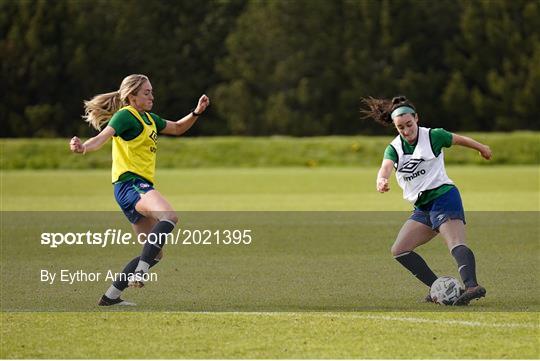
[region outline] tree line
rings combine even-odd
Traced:
[[[361,97],[387,97],[403,93],[416,105],[422,124],[457,131],[505,131],[517,129],[538,130],[540,125],[540,2],[536,0],[186,0],[177,1],[118,0],[0,0],[1,68],[2,95],[0,103],[2,137],[45,137],[96,134],[81,120],[83,101],[99,93],[117,90],[123,77],[132,73],[141,73],[150,76],[155,94],[154,111],[167,119],[176,119],[190,111],[201,93],[211,96],[212,106],[190,135],[265,135],[282,134],[298,136],[341,134],[378,134],[392,131],[360,117]]]

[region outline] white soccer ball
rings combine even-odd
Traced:
[[[463,293],[464,289],[461,284],[456,278],[448,276],[442,276],[437,279],[432,285],[430,289],[430,295],[433,301],[436,303],[444,305],[452,305],[455,300]]]

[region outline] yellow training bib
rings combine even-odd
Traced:
[[[112,154],[112,183],[116,182],[123,173],[130,172],[134,173],[154,183],[155,170],[157,146],[157,130],[155,122],[149,113],[145,113],[147,117],[150,121],[151,125],[146,124],[137,110],[131,106],[127,106],[120,109],[121,110],[126,109],[133,114],[143,126],[143,131],[135,138],[127,141],[118,136],[113,137]]]

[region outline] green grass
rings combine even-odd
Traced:
[[[410,359],[472,359],[476,358],[537,359],[539,354],[538,335],[538,319],[522,313],[471,313],[449,314],[443,312],[421,313],[284,313],[250,314],[228,313],[105,313],[6,313],[2,315],[3,357],[16,358],[158,358],[226,359],[231,358],[281,358],[336,359],[340,358],[381,359],[393,358]],[[146,327],[144,340],[132,341],[135,331]],[[9,345],[3,342],[7,338]]]
[[[408,216],[407,212],[182,212],[181,229],[218,230],[233,229],[250,230],[252,241],[249,245],[218,245],[215,237],[211,237],[207,245],[184,244],[180,242],[166,246],[166,262],[157,266],[158,281],[146,285],[143,298],[140,292],[127,291],[126,296],[138,301],[137,311],[423,311],[433,311],[433,305],[418,302],[427,292],[389,256],[389,249],[397,231]],[[42,212],[18,214],[4,213],[4,237],[2,259],[5,269],[2,274],[3,309],[7,311],[95,311],[95,298],[111,283],[104,278],[108,270],[119,271],[128,260],[140,253],[140,246],[135,244],[100,247],[82,245],[51,248],[39,245],[41,232],[100,232],[127,224],[118,212]],[[468,237],[478,259],[480,281],[490,290],[490,297],[475,306],[474,311],[538,311],[540,290],[532,285],[538,286],[537,241],[538,224],[536,212],[468,212]],[[439,239],[423,247],[421,252],[431,263],[436,274],[458,276],[454,262]],[[103,274],[98,282],[57,282],[51,285],[40,281],[39,276],[42,269],[58,273],[62,270],[97,272]]]
[[[355,168],[267,168],[245,169],[222,168],[173,170],[158,169],[156,181],[157,187],[177,210],[203,210],[207,211],[244,210],[282,210],[407,211],[412,208],[402,198],[402,193],[392,175],[390,193],[380,194],[375,191],[375,180],[378,168],[372,167]],[[118,211],[118,206],[114,199],[110,182],[110,170],[81,170],[63,171],[53,170],[29,171],[4,171],[1,178],[2,210],[109,210]],[[509,211],[536,211],[540,209],[540,201],[537,196],[540,185],[539,166],[498,166],[494,167],[448,166],[446,171],[459,187],[466,211],[504,210]]]
[[[111,225],[128,228],[113,199],[107,171],[2,171],[2,301],[0,358],[320,358],[538,358],[540,354],[539,295],[539,175],[537,166],[501,167],[450,167],[447,171],[460,188],[468,215],[468,240],[477,257],[479,278],[488,289],[488,297],[461,310],[417,302],[426,290],[389,257],[389,248],[406,214],[409,209],[395,183],[390,193],[382,195],[374,191],[375,168],[291,168],[158,170],[158,188],[179,211],[184,226],[201,224],[251,226],[257,231],[252,247],[230,248],[168,246],[164,261],[158,267],[159,281],[141,290],[126,290],[126,297],[141,305],[130,312],[97,309],[93,304],[108,282],[47,286],[39,284],[39,268],[103,269],[120,267],[139,246],[96,248],[61,247],[51,250],[37,244],[40,229],[70,230]],[[419,249],[439,273],[458,275],[453,261],[439,238]],[[347,213],[302,212],[192,213],[192,211],[312,211],[356,211]],[[147,342],[130,342],[133,334],[142,328]],[[61,213],[9,212],[5,211],[70,211]],[[82,213],[73,211],[91,210],[103,212]]]
[[[188,168],[229,167],[304,167],[311,168],[333,166],[376,166],[380,164],[383,151],[395,135],[388,136],[345,136],[298,138],[286,137],[227,137],[173,138],[161,137],[158,144],[158,167],[175,169]],[[69,139],[0,139],[0,148],[2,169],[110,169],[111,158],[110,154],[111,142],[107,143],[101,151],[87,154],[83,157],[69,152],[68,143]],[[491,147],[493,151],[493,159],[489,162],[484,161],[475,151],[453,147],[446,150],[446,164],[457,164],[497,165],[504,164],[540,164],[540,133],[523,131],[510,133],[466,133]]]

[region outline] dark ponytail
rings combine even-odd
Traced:
[[[362,102],[367,105],[368,109],[362,109],[361,112],[363,114],[363,118],[372,118],[377,122],[386,126],[387,126],[393,123],[393,121],[391,117],[391,113],[397,108],[403,106],[407,106],[415,109],[414,105],[403,95],[399,95],[391,99],[379,99],[371,97],[366,98],[362,98]]]

